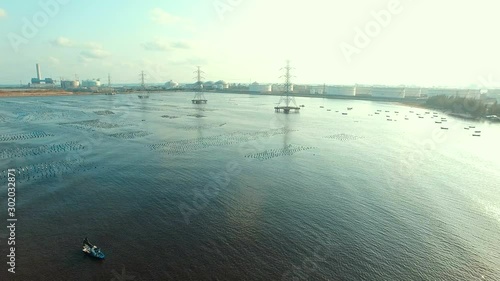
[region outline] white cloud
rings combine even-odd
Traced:
[[[184,21],[181,17],[176,16],[169,13],[160,8],[155,8],[151,10],[150,15],[151,13],[151,18],[155,23],[162,24],[173,24],[180,23]]]
[[[84,48],[95,49],[103,49],[102,45],[98,43],[94,42],[87,42],[82,44]]]
[[[110,56],[110,53],[102,49],[88,49],[90,50],[85,50],[80,53],[81,56],[85,59],[101,59]]]
[[[63,37],[61,36],[54,40],[50,41],[51,44],[55,46],[62,47],[72,47],[76,46],[75,42],[65,37]]]
[[[48,57],[50,63],[55,64],[59,64],[60,62],[60,60],[58,58],[50,56],[49,59]]]
[[[151,51],[171,51],[175,49],[190,49],[191,47],[189,43],[182,41],[168,41],[160,39],[154,39],[156,40],[152,41],[142,44],[142,45],[146,50]]]
[[[164,10],[160,8],[155,8],[150,11],[150,18],[154,23],[164,25],[169,25],[183,28],[185,30],[191,32],[196,32],[196,25],[190,19],[173,15]]]
[[[88,62],[94,59],[102,59],[110,56],[111,55],[108,51],[104,50],[103,46],[99,43],[88,41],[90,42],[77,42],[65,37],[61,36],[54,40],[50,41],[53,46],[67,48],[81,49],[80,55],[79,57],[81,62]]]
[[[61,47],[73,48],[90,49],[103,49],[102,45],[96,42],[88,41],[90,42],[77,42],[73,40],[66,37],[61,36],[49,42],[54,46]]]
[[[171,47],[177,49],[190,49],[191,47],[189,43],[181,41],[171,42]]]

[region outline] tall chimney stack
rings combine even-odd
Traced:
[[[39,80],[43,79],[42,78],[39,64],[38,63],[36,64],[37,78]]]

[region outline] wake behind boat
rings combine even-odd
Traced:
[[[105,258],[105,254],[96,246],[90,243],[88,239],[89,238],[85,238],[83,242],[83,247],[82,251],[88,255],[95,258],[99,259],[103,259]]]

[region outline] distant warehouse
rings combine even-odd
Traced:
[[[405,98],[405,88],[403,87],[373,87],[371,92],[371,96],[375,98]]]
[[[355,96],[355,87],[351,86],[335,85],[337,86],[326,86],[325,89],[325,94],[327,95],[346,96]]]
[[[249,90],[250,92],[263,93],[267,93],[272,91],[272,85],[270,84],[260,84],[257,82],[255,82],[249,85]]]

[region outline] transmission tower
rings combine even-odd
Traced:
[[[109,73],[108,74],[108,87],[111,87],[111,77]]]
[[[144,89],[145,89],[145,75],[144,71],[141,71],[141,74],[139,74],[141,79],[141,88]]]
[[[145,71],[141,71],[141,73],[139,75],[141,79],[141,90],[144,91],[146,90],[145,81],[145,77],[147,75],[143,72]],[[141,94],[137,96],[141,99],[149,98],[149,95],[147,91],[145,94]]]
[[[202,79],[204,79],[205,78],[201,75],[205,73],[202,71],[200,66],[198,66],[196,71],[194,72],[198,75],[194,78],[197,79],[195,93],[195,95],[192,101],[193,104],[206,104],[207,102],[206,98],[204,97],[203,90],[203,84]]]
[[[280,77],[285,79],[284,88],[284,92],[280,99],[278,106],[274,107],[276,112],[280,112],[283,110],[284,113],[289,113],[292,108],[296,112],[297,112],[301,109],[296,104],[294,97],[290,95],[292,91],[292,88],[291,77],[292,79],[290,61],[287,61],[287,66],[281,69],[285,71],[285,75],[284,75]],[[292,102],[294,106],[291,106]],[[284,103],[284,105],[280,104]]]

